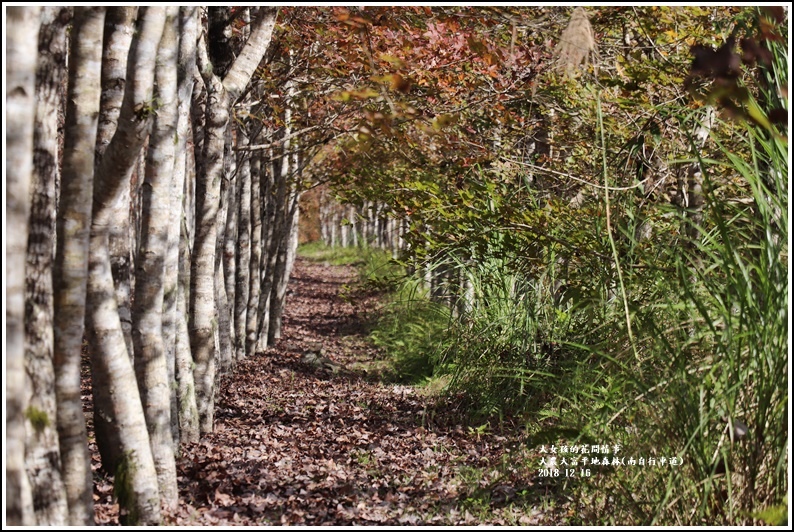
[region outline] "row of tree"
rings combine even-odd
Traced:
[[[122,7],[8,7],[6,179],[9,238],[7,249],[7,519],[9,524],[82,525],[93,523],[92,476],[81,394],[81,366],[85,354],[90,361],[95,432],[104,470],[115,476],[115,491],[126,524],[155,524],[161,521],[161,505],[174,505],[178,498],[175,462],[179,443],[193,441],[213,428],[213,398],[218,375],[279,338],[286,286],[295,255],[303,154],[292,136],[301,94],[292,81],[297,72],[285,47],[272,44],[278,8]],[[266,62],[277,64],[286,87],[274,106],[258,67]]]
[[[315,232],[326,246],[333,247],[339,246],[344,247],[372,246],[388,250],[395,256],[406,249],[406,244],[402,236],[407,230],[409,221],[405,218],[398,219],[391,215],[388,205],[365,201],[361,206],[350,204],[340,204],[332,198],[327,188],[323,187],[316,195],[316,217],[314,221],[317,227]]]

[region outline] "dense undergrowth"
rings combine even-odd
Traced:
[[[462,397],[471,427],[502,419],[521,420],[532,447],[554,448],[560,474],[590,472],[576,484],[560,478],[580,506],[572,524],[717,525],[784,524],[787,516],[788,465],[788,139],[760,108],[786,108],[787,53],[774,47],[775,59],[755,93],[742,90],[743,121],[699,124],[700,115],[684,109],[667,109],[684,131],[707,130],[712,149],[693,149],[697,155],[673,162],[700,171],[703,200],[699,208],[640,202],[632,189],[608,189],[612,181],[625,182],[605,160],[598,170],[603,184],[595,201],[581,206],[539,196],[528,183],[521,192],[526,213],[505,223],[490,199],[479,220],[467,219],[464,237],[439,245],[402,269],[388,256],[368,249],[360,261],[363,286],[384,291],[387,304],[370,338],[392,356],[394,379],[441,388],[451,397]],[[482,181],[503,182],[516,178],[517,168],[482,169]],[[592,115],[599,128],[598,143],[608,151],[599,107]],[[600,449],[595,458],[580,452],[595,445]]]

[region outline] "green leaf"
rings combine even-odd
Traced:
[[[761,520],[766,524],[772,526],[784,526],[788,524],[787,518],[788,514],[788,509],[787,496],[785,496],[782,503],[777,505],[767,507],[763,510],[753,513],[753,517]]]

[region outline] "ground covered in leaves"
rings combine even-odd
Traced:
[[[239,363],[234,373],[221,379],[217,396],[215,431],[196,444],[183,447],[177,463],[181,505],[166,515],[166,525],[279,525],[284,524],[345,525],[500,524],[527,525],[548,523],[552,518],[542,503],[551,488],[540,479],[516,426],[468,428],[444,399],[423,393],[421,388],[384,382],[374,370],[385,357],[366,341],[367,326],[378,309],[378,296],[355,289],[355,272],[351,267],[322,264],[298,258],[290,285],[282,339],[273,347]],[[118,524],[118,506],[113,501],[111,480],[100,473],[98,452],[94,451],[96,518],[98,524]],[[319,349],[334,367],[306,363],[306,353]]]

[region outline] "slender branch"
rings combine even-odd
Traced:
[[[318,125],[314,125],[289,134],[281,138],[266,144],[242,146],[235,146],[232,150],[239,152],[250,152],[267,150],[280,145],[287,141],[303,135],[307,133],[322,128]]]
[[[579,248],[564,240],[554,237],[547,233],[538,236],[542,238],[560,245],[574,252],[580,251]],[[537,232],[536,228],[526,224],[514,222],[512,222],[505,227],[505,229],[517,228],[529,230],[533,232]],[[587,255],[593,255],[604,260],[609,260],[613,257],[592,250],[588,250]]]
[[[290,155],[304,152],[308,149],[313,147],[325,144],[342,136],[349,134],[350,132],[344,131],[334,135],[327,137],[323,138],[318,141],[302,147],[296,149],[281,153],[278,155],[269,159],[262,161],[265,162],[272,162],[278,160],[286,155]]]
[[[567,173],[557,171],[531,164],[515,159],[509,157],[503,156],[502,159],[511,162],[537,170],[568,178],[592,187],[603,190],[614,191],[624,191],[634,189],[644,185],[647,179],[630,186],[622,187],[612,187],[591,182]]]

